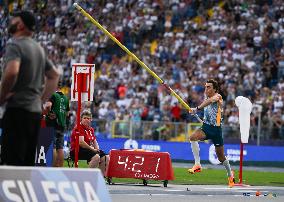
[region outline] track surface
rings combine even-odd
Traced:
[[[142,181],[138,184],[125,184],[119,183],[112,185],[107,185],[113,202],[144,202],[148,201],[159,202],[186,202],[190,201],[199,202],[232,202],[255,201],[259,202],[266,201],[284,201],[284,187],[258,186],[251,186],[243,187],[237,186],[230,188],[224,185],[180,185],[168,184],[168,187],[163,187],[162,182],[159,184],[148,184],[148,186],[143,186]],[[284,172],[284,168],[250,167],[244,166],[244,170],[265,171],[269,170],[271,172]],[[225,168],[219,165],[204,164],[202,168],[223,169]],[[173,163],[173,167],[180,167],[189,168],[193,164],[185,163]],[[261,195],[256,197],[255,192],[260,191]],[[232,166],[233,170],[238,170],[238,166]],[[243,195],[248,193],[251,195],[249,196],[245,196]]]
[[[284,187],[257,186],[253,186],[243,187],[238,186],[231,188],[221,185],[178,185],[168,184],[168,187],[164,187],[160,184],[152,184],[145,186],[142,184],[115,184],[113,185],[107,185],[113,202],[143,202],[147,201],[168,202],[178,202],[189,201],[199,202],[211,201],[226,202],[249,201],[256,201],[260,202],[265,201],[284,201]],[[257,196],[255,195],[256,191],[260,191],[261,195]],[[250,193],[250,196],[244,196],[244,193]],[[264,194],[269,194],[265,197]]]

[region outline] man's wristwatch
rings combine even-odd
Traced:
[[[199,110],[201,109],[197,106],[196,109]]]

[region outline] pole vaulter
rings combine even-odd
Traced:
[[[184,108],[191,112],[192,112],[192,110],[186,102],[169,86],[157,75],[144,63],[134,54],[130,51],[109,32],[99,23],[90,15],[77,3],[74,3],[73,6],[79,11],[87,18],[97,27],[105,34],[110,38],[121,48],[130,56],[141,66],[165,87],[171,94],[172,95],[177,98],[177,99],[181,104]],[[203,122],[199,117],[197,114],[193,114],[198,120],[198,121],[202,123]]]

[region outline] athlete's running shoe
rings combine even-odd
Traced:
[[[188,172],[191,174],[198,173],[196,172],[201,172],[202,170],[202,169],[201,165],[194,165],[192,168],[188,169]]]
[[[234,185],[235,184],[234,171],[231,171],[231,175],[232,176],[228,177],[228,184],[231,189]]]

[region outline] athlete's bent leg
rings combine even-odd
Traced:
[[[200,149],[198,141],[191,141],[191,147],[195,162],[195,165],[199,165],[200,167],[200,157],[199,153]]]
[[[199,152],[200,150],[198,140],[204,140],[206,137],[204,133],[201,129],[197,129],[190,137],[190,139],[192,151],[194,158],[195,162],[194,166],[190,169],[188,169],[188,172],[192,174],[197,172],[201,172],[202,168],[200,162],[200,157]]]

